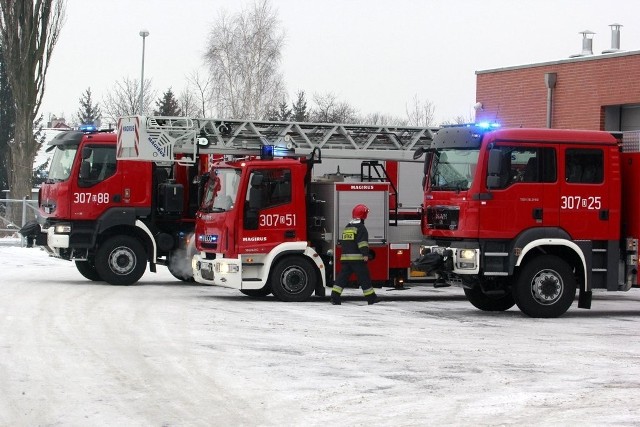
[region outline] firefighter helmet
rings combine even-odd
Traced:
[[[366,205],[362,204],[357,204],[353,209],[352,213],[352,217],[356,219],[362,219],[362,220],[366,219],[369,211],[369,209]]]

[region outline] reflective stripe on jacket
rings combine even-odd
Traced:
[[[341,261],[363,261],[365,256],[368,256],[369,252],[368,239],[368,231],[361,220],[352,220],[344,229],[340,241],[342,248]]]

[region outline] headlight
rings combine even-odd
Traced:
[[[57,234],[67,234],[71,232],[71,225],[69,224],[59,224],[55,226],[54,231]]]
[[[470,260],[475,259],[475,250],[463,249],[459,251],[458,256],[460,259],[465,260]]]
[[[217,263],[215,264],[216,272],[220,274],[233,273],[237,273],[239,270],[239,265],[235,264],[224,263],[220,262],[222,263]]]

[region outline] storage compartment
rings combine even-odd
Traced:
[[[177,215],[181,215],[183,211],[184,197],[183,198],[184,190],[183,185],[169,182],[160,184],[158,190],[158,212],[162,214]]]

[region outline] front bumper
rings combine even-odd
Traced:
[[[55,227],[49,227],[47,230],[47,246],[55,251],[61,249],[65,249],[69,248],[70,236],[69,234],[60,234],[55,232]]]
[[[200,283],[237,289],[242,289],[242,267],[240,259],[217,258],[213,259],[208,259],[200,254],[196,254],[192,259],[192,266],[194,278],[196,282]]]
[[[421,254],[432,253],[439,254],[442,258],[442,263],[441,270],[448,273],[452,273],[462,275],[477,275],[479,271],[480,250],[476,248],[462,248],[435,246],[421,246]]]

